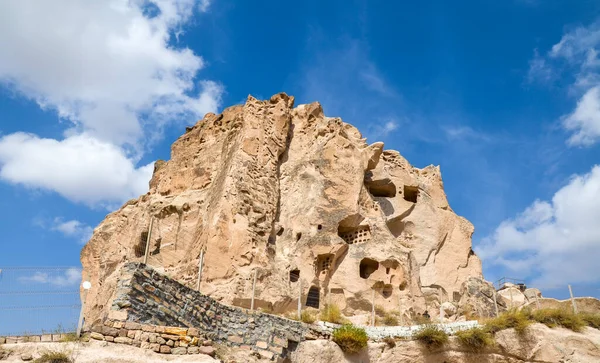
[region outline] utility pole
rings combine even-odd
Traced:
[[[298,278],[298,320],[302,320],[302,278],[301,280],[299,276]]]
[[[577,314],[578,312],[577,308],[576,303],[573,296],[571,285],[568,285],[570,296],[574,313]]]
[[[199,267],[197,285],[197,291],[200,292],[200,287],[202,275],[204,260],[204,247],[201,251],[199,259]]]
[[[251,310],[254,310],[255,291],[255,288],[257,276],[257,269],[254,270],[254,275],[252,289],[251,307]]]
[[[143,260],[144,265],[147,265],[148,258],[150,247],[150,243],[152,230],[153,224],[153,217],[151,217],[150,221],[150,225],[147,236],[145,249],[144,262]]]

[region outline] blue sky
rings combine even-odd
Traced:
[[[62,0],[42,3],[32,1],[4,2],[0,5],[0,141],[0,223],[2,234],[1,266],[78,266],[81,246],[105,215],[127,200],[145,192],[153,161],[169,158],[170,143],[205,113],[243,102],[249,93],[262,99],[282,91],[295,96],[297,104],[320,101],[327,115],[338,116],[358,127],[370,142],[385,141],[386,148],[399,150],[414,166],[440,165],[451,208],[475,224],[474,247],[484,260],[485,277],[491,281],[503,276],[518,277],[543,288],[545,295],[566,297],[569,282],[577,295],[600,296],[600,166],[600,47],[600,3],[595,1],[487,0],[454,2],[440,1],[419,2],[307,1],[293,4],[277,1],[175,0],[86,2]]]

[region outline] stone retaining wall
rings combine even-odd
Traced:
[[[265,358],[285,357],[289,351],[294,350],[298,343],[306,339],[327,338],[329,334],[304,323],[265,313],[224,305],[161,274],[149,267],[138,263],[128,263],[122,268],[121,275],[110,311],[107,318],[103,324],[90,327],[92,332],[102,335],[102,340],[109,336],[115,341],[128,344],[148,343],[144,347],[163,353],[173,353],[174,348],[188,348],[192,346],[188,340],[196,337],[189,331],[198,332],[197,338],[256,351]],[[155,342],[150,342],[150,335],[142,338],[143,330],[133,328],[132,323],[137,323],[142,327],[154,327]],[[187,333],[182,333],[175,340],[175,334],[157,331],[164,326],[187,329]],[[162,335],[174,335],[170,339]],[[188,346],[182,346],[181,341]],[[175,346],[178,341],[180,346]]]
[[[0,344],[14,344],[34,342],[60,342],[71,339],[76,333],[61,333],[59,334],[44,334],[38,335],[16,336],[12,336],[0,337]]]

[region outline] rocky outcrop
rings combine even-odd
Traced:
[[[301,343],[291,357],[291,363],[317,363],[344,362],[351,363],[366,362],[377,363],[392,362],[415,363],[442,363],[446,362],[459,363],[484,362],[497,363],[513,363],[536,362],[555,363],[564,362],[591,363],[600,361],[600,331],[587,327],[583,333],[577,333],[561,328],[552,329],[540,324],[536,324],[530,327],[527,336],[520,336],[511,329],[505,330],[496,334],[496,345],[483,351],[475,352],[461,345],[453,338],[450,343],[441,348],[429,349],[415,341],[396,341],[395,346],[391,347],[385,343],[369,343],[368,348],[355,355],[344,354],[338,346],[331,341],[324,340],[306,341]]]
[[[372,294],[375,290],[375,304],[390,310],[399,310],[407,316],[428,310],[435,316],[442,301],[461,301],[461,285],[470,277],[482,278],[480,261],[471,248],[472,224],[452,211],[445,196],[439,167],[429,166],[422,169],[414,167],[396,151],[384,150],[382,142],[368,145],[357,129],[338,118],[326,117],[319,103],[295,106],[293,97],[280,93],[263,102],[250,96],[244,105],[227,108],[220,115],[208,114],[172,145],[171,160],[156,162],[149,193],[128,202],[99,225],[81,255],[85,278],[93,282],[86,307],[86,321],[90,324],[99,319],[111,303],[120,267],[126,262],[142,260],[147,238],[150,244],[150,265],[192,288],[197,288],[199,257],[204,250],[201,291],[226,304],[249,300],[256,275],[256,300],[278,312],[295,310],[299,293],[304,305],[318,307],[328,300],[337,303],[347,316],[370,311]],[[154,228],[148,235],[150,220]]]

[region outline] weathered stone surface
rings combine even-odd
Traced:
[[[173,336],[183,336],[187,335],[188,328],[169,327],[165,327],[165,333],[170,335]]]
[[[176,347],[178,348],[174,348],[171,350],[171,354],[176,355],[186,355],[188,353],[187,348],[183,347]]]
[[[131,338],[125,337],[116,337],[114,340],[115,343],[131,345],[133,341],[132,340]]]
[[[170,354],[171,352],[171,347],[170,347],[166,345],[161,345],[159,351],[161,353],[166,354]]]
[[[494,302],[494,295],[496,294],[496,299],[499,312],[505,311],[507,307],[502,296],[498,295],[492,284],[480,278],[470,278],[462,284],[460,295],[460,300],[458,304],[458,314],[462,315],[464,314],[473,316],[488,317],[493,317],[496,313]]]
[[[502,297],[504,301],[506,301],[509,309],[512,308],[517,308],[523,306],[527,301],[525,295],[518,288],[514,287],[507,287],[509,288],[502,289],[498,291],[498,295]]]
[[[201,347],[197,347],[198,353],[208,355],[214,357],[216,353],[216,349],[211,346],[199,346]]]
[[[6,342],[6,338],[4,337],[0,337],[0,344],[5,344]]]
[[[22,353],[20,357],[22,361],[29,361],[33,360],[33,358],[31,354],[29,353]]]
[[[357,129],[337,118],[326,117],[318,102],[293,108],[294,98],[280,93],[265,102],[249,97],[245,105],[227,108],[221,115],[208,114],[173,144],[170,162],[156,162],[148,194],[128,202],[102,222],[81,254],[84,271],[97,288],[90,291],[85,320],[91,325],[107,312],[115,320],[127,320],[127,310],[109,311],[123,261],[141,261],[135,250],[140,248],[151,217],[155,220],[151,243],[150,265],[159,267],[188,286],[195,286],[200,250],[205,249],[205,266],[202,277],[202,291],[224,302],[245,304],[251,293],[254,270],[258,271],[256,302],[281,312],[295,309],[299,281],[290,281],[290,273],[299,275],[306,296],[311,287],[324,302],[328,291],[347,316],[369,312],[372,287],[377,289],[375,304],[390,310],[401,307],[407,315],[423,312],[426,306],[450,300],[468,277],[481,277],[480,261],[471,249],[472,224],[452,211],[445,196],[439,167],[414,168],[398,152],[383,150],[383,143],[368,144]],[[157,293],[150,287],[139,285],[150,294]],[[149,302],[154,299],[149,295],[143,298]]]
[[[104,340],[104,336],[102,334],[95,332],[90,333],[90,335],[91,340],[92,339],[99,340],[103,341]]]

